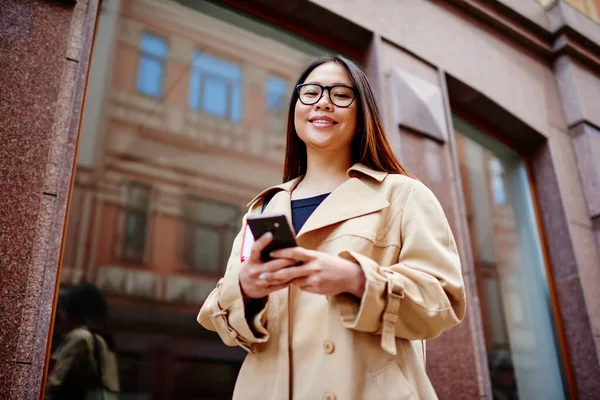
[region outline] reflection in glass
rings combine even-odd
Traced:
[[[149,34],[144,34],[141,39],[140,48],[141,53],[138,65],[137,88],[140,93],[150,96],[159,97],[162,95],[162,91],[164,71],[164,64],[167,53],[167,45],[165,40],[159,37]]]
[[[222,118],[226,118],[235,121],[240,121],[242,114],[242,71],[240,66],[233,63],[205,53],[201,53],[197,52],[194,56],[192,64],[193,68],[190,78],[190,92],[189,96],[190,106],[193,110],[199,110]]]
[[[196,321],[198,309],[223,273],[248,201],[266,187],[280,182],[284,155],[286,98],[302,66],[312,57],[326,52],[287,32],[206,1],[136,0],[103,0],[96,33],[61,271],[61,291],[66,291],[82,282],[93,282],[107,299],[119,371],[120,399],[230,399],[245,351],[224,346],[216,334],[204,330]]]
[[[565,399],[553,318],[548,297],[548,285],[534,210],[530,193],[528,179],[523,162],[517,154],[458,117],[454,117],[456,141],[462,185],[467,211],[467,217],[484,329],[494,399]]]
[[[286,98],[288,94],[288,86],[287,82],[283,79],[271,76],[267,78],[265,87],[266,103],[266,110],[285,110],[285,106]]]

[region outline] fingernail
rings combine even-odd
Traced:
[[[270,232],[267,232],[265,235],[265,236],[267,239],[271,239],[273,236],[274,235]]]
[[[266,280],[267,278],[267,273],[264,272],[260,274],[258,278],[261,280]]]
[[[274,252],[270,252],[269,255],[271,258],[276,258],[276,253]]]

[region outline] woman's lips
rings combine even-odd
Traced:
[[[330,119],[319,118],[315,118],[308,121],[314,126],[320,128],[325,128],[334,126],[334,125],[338,123]]]

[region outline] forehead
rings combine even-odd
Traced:
[[[344,67],[336,63],[329,62],[324,64],[323,64],[316,68],[309,74],[305,80],[305,82],[318,83],[324,85],[331,85],[337,83],[342,83],[348,85],[352,85],[352,82],[348,73]]]

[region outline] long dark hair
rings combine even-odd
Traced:
[[[348,73],[353,84],[357,91],[358,110],[357,127],[351,146],[351,154],[353,163],[360,162],[372,169],[379,171],[405,175],[414,177],[408,170],[404,168],[395,156],[387,140],[380,112],[376,100],[366,76],[362,69],[353,62],[338,55],[319,58],[307,64],[301,73],[296,84],[304,83],[308,75],[318,66],[331,62],[336,63],[344,68]],[[286,152],[283,175],[283,183],[306,173],[307,165],[307,151],[305,143],[300,139],[295,129],[294,119],[296,103],[298,99],[298,92],[294,89],[289,106],[287,126]]]

